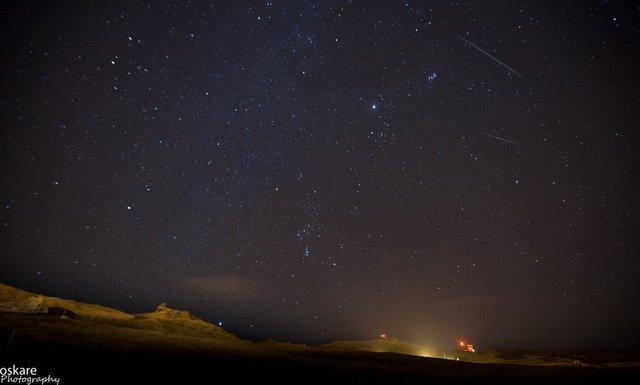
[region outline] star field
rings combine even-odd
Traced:
[[[634,346],[639,339],[640,261],[639,130],[640,11],[631,1],[582,3],[372,1],[102,2],[74,4],[54,1],[38,4],[2,2],[1,122],[3,131],[0,194],[0,281],[26,289],[142,313],[162,302],[187,310],[242,337],[314,343],[338,339],[374,338],[381,329],[400,338],[447,347],[463,336],[481,347],[580,348],[616,348]]]

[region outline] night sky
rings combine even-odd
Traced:
[[[2,129],[0,203],[0,281],[23,289],[138,312],[152,311],[160,302],[189,311],[244,338],[317,343],[338,339],[372,339],[382,331],[401,339],[452,349],[461,337],[482,348],[587,349],[638,348],[640,318],[640,9],[637,2],[573,2],[279,1],[246,2],[8,1],[1,2],[0,119]]]

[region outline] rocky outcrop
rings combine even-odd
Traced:
[[[8,301],[0,302],[0,311],[8,312],[27,313],[39,313],[46,312],[47,310],[46,306],[44,306],[43,296],[32,296],[24,298],[19,297]]]
[[[156,309],[154,315],[158,316],[162,316],[168,318],[179,319],[183,319],[196,320],[197,318],[193,316],[187,311],[172,309],[167,306],[166,303],[161,303]]]

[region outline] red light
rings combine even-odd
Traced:
[[[466,344],[462,341],[459,343],[461,347],[464,347],[465,345]]]

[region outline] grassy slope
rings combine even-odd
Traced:
[[[391,338],[381,339],[362,341],[337,341],[327,344],[319,346],[319,348],[328,350],[349,351],[358,351],[381,352],[398,353],[417,356],[428,357],[433,357],[439,355],[435,350],[422,346]]]

